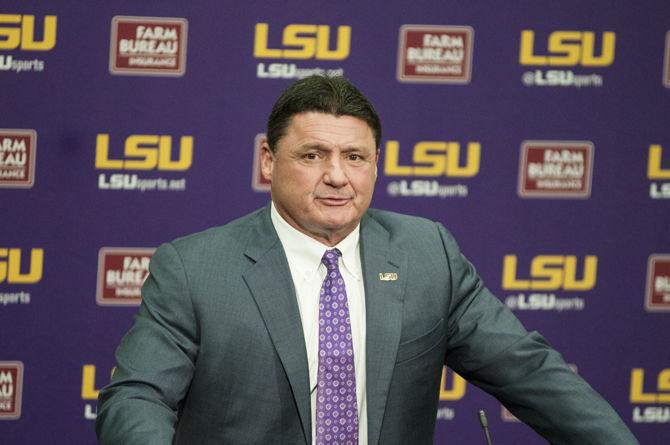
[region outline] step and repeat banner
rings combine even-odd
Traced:
[[[284,2],[178,1],[39,2],[1,1],[0,10],[0,442],[10,444],[93,444],[98,390],[110,380],[116,345],[131,323],[141,299],[140,288],[155,248],[164,241],[226,222],[269,203],[268,183],[260,176],[258,151],[272,103],[293,80],[318,72],[349,77],[375,104],[384,126],[374,207],[429,217],[450,229],[489,287],[531,329],[539,329],[573,367],[608,399],[644,445],[670,442],[670,3],[663,0],[644,2],[518,1],[508,5],[482,1],[368,2],[288,1]],[[545,442],[490,397],[445,368],[437,414],[435,444],[484,443],[476,410],[487,411],[495,443],[538,444]]]

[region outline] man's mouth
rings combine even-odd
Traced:
[[[322,196],[317,198],[317,200],[322,203],[329,206],[341,206],[345,205],[351,201],[352,197],[338,196]]]

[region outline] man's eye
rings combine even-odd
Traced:
[[[315,153],[308,153],[304,155],[304,158],[309,160],[313,160],[317,159],[317,154]]]
[[[348,157],[349,160],[354,161],[358,161],[362,159],[361,155],[357,154],[349,154]]]

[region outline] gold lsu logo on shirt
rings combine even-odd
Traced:
[[[548,55],[540,55],[535,53],[535,32],[531,30],[522,30],[520,48],[519,61],[521,65],[544,66],[575,66],[580,65],[586,67],[604,67],[612,64],[615,56],[615,44],[616,36],[614,32],[602,32],[600,55],[596,55],[595,43],[596,39],[594,31],[555,31],[549,34],[547,44]]]
[[[56,43],[56,39],[57,17],[53,15],[48,15],[44,17],[43,26],[43,37],[41,41],[35,40],[35,15],[0,14],[0,50],[13,50],[18,49],[26,51],[48,51],[54,48]]]
[[[333,61],[346,59],[350,55],[351,26],[338,26],[336,39],[337,43],[334,49],[330,49],[330,26],[326,25],[302,24],[289,24],[282,30],[282,42],[283,49],[270,48],[268,43],[270,30],[268,23],[257,23],[255,27],[254,58],[277,59],[306,59],[329,60]]]

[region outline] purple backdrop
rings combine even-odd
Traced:
[[[0,441],[6,444],[93,443],[97,391],[107,382],[114,363],[113,352],[137,308],[137,291],[153,248],[175,237],[229,221],[269,202],[254,168],[254,150],[274,99],[295,78],[315,71],[345,74],[375,103],[384,126],[375,206],[443,221],[491,288],[530,329],[537,329],[609,400],[644,445],[670,442],[670,318],[670,132],[667,118],[670,113],[670,2],[657,0],[634,5],[628,2],[524,1],[501,5],[490,2],[231,2],[125,1],[87,3],[60,1],[44,3],[3,0],[0,6],[0,346]],[[484,443],[475,411],[486,408],[495,443],[544,443],[526,426],[505,415],[498,402],[448,371],[442,389],[435,443]]]

